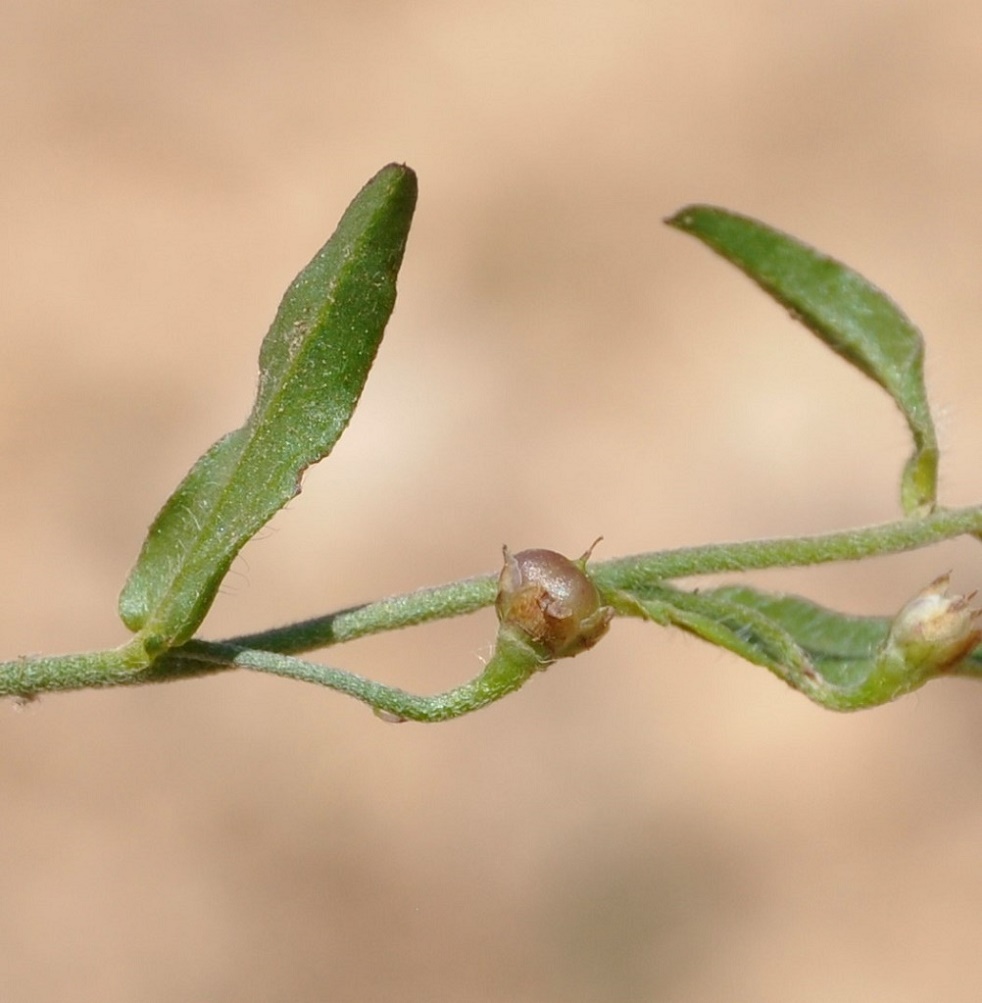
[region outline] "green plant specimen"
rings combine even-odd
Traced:
[[[682,629],[766,668],[820,705],[841,711],[880,705],[943,675],[982,676],[982,615],[966,597],[949,595],[945,575],[930,583],[893,617],[857,617],[831,610],[799,597],[738,585],[699,590],[679,588],[672,580],[716,573],[855,560],[922,548],[963,534],[982,536],[982,505],[950,510],[936,504],[938,449],[923,379],[923,341],[918,331],[890,299],[850,268],[757,221],[709,206],[688,206],[667,222],[700,240],[743,271],[828,346],[884,389],[899,407],[912,433],[913,449],[900,478],[901,519],[892,523],[819,536],[714,544],[593,562],[589,551],[576,561],[543,549],[505,555],[501,576],[481,576],[369,603],[292,625],[213,643],[195,637],[232,562],[244,544],[299,490],[305,469],[328,455],[354,412],[394,304],[396,283],[416,203],[416,177],[408,167],[389,164],[366,185],[345,213],[335,233],[289,287],[260,351],[257,399],[245,424],[220,439],[201,457],[156,516],[119,601],[119,611],[131,639],[116,649],[63,656],[22,658],[0,664],[0,695],[28,699],[42,692],[171,681],[233,668],[250,669],[323,685],[362,700],[387,720],[440,721],[478,709],[518,689],[535,673],[600,643],[613,619],[628,616]],[[422,697],[295,656],[360,637],[475,611],[494,603],[500,620],[494,652],[479,676],[448,692]]]

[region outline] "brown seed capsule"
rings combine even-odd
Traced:
[[[527,550],[513,555],[504,547],[505,562],[499,580],[496,608],[501,624],[519,629],[550,660],[575,655],[593,646],[608,630],[614,610],[602,604],[596,587],[583,571],[590,550],[577,563],[556,552],[542,549]]]

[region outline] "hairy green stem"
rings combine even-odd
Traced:
[[[289,654],[324,648],[374,634],[475,612],[492,604],[496,594],[496,575],[484,575],[461,580],[443,585],[419,589],[409,593],[355,606],[287,626],[228,639],[225,643],[239,647]]]
[[[180,650],[180,662],[195,662],[216,668],[242,668],[318,684],[353,697],[367,704],[389,721],[435,722],[449,720],[479,709],[520,688],[536,672],[547,668],[550,663],[543,661],[521,638],[501,629],[493,654],[480,674],[466,683],[448,691],[431,695],[417,695],[343,670],[266,651],[241,649],[231,645],[191,641]]]
[[[938,509],[929,516],[817,536],[706,545],[620,558],[590,565],[591,575],[599,585],[622,589],[629,589],[661,580],[725,572],[738,572],[779,567],[798,567],[868,558],[915,550],[962,535],[982,533],[982,505],[958,509]]]
[[[283,656],[329,646],[376,633],[473,612],[495,602],[496,577],[489,574],[353,607],[292,625],[214,643],[194,640],[161,656],[150,665],[141,664],[139,644],[106,651],[51,657],[27,657],[0,663],[0,696],[29,697],[41,692],[171,681],[234,668],[247,668],[318,683],[349,694],[395,716],[420,720],[443,720],[473,710],[518,687],[502,683],[493,660],[478,678],[447,693],[422,698],[339,670]],[[982,508],[938,510],[925,517],[818,536],[699,546],[590,563],[589,572],[602,591],[639,589],[669,579],[715,573],[847,561],[913,550],[966,534],[982,534]]]
[[[589,574],[600,587],[612,590],[626,590],[668,579],[716,573],[814,565],[905,552],[965,534],[982,531],[982,506],[962,509],[940,510],[926,517],[824,535],[696,546],[589,563]],[[259,633],[230,638],[224,643],[290,655],[326,647],[376,633],[473,612],[494,603],[497,575],[487,575],[420,590]]]

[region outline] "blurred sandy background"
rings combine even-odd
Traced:
[[[385,162],[403,160],[419,171],[421,194],[393,321],[359,411],[331,461],[309,475],[304,492],[239,559],[205,630],[218,637],[497,567],[502,542],[579,553],[601,532],[600,557],[713,540],[829,530],[892,518],[906,431],[889,402],[707,251],[659,222],[688,201],[711,201],[759,216],[850,262],[891,292],[928,334],[930,387],[943,419],[945,502],[981,499],[982,121],[982,14],[972,2],[481,2],[73,4],[56,0],[5,0],[0,35],[0,234],[2,655],[79,650],[121,642],[114,601],[155,510],[201,450],[243,418],[253,394],[257,348],[287,283],[326,238],[352,195]],[[729,655],[652,627],[618,622],[605,643],[479,716],[440,726],[385,726],[355,702],[301,684],[240,674],[163,687],[48,697],[22,712],[0,706],[0,999],[9,1001],[643,1001],[977,1001],[982,984],[982,687],[952,681],[870,714],[834,716]],[[848,609],[886,613],[948,567],[962,590],[982,586],[982,554],[966,543],[862,566],[757,577]],[[425,692],[474,675],[495,628],[492,613],[335,650],[331,661]]]

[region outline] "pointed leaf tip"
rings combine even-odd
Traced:
[[[790,236],[756,220],[708,205],[689,205],[665,221],[669,226],[694,236],[744,272],[829,347],[886,390],[903,413],[914,439],[914,452],[905,466],[901,486],[901,503],[907,515],[926,514],[936,502],[938,447],[924,382],[923,365],[924,347],[920,332],[889,297],[854,270]]]
[[[131,630],[140,631],[146,651],[152,656],[190,638],[208,610],[222,580],[239,550],[299,489],[304,471],[329,453],[347,425],[359,399],[395,301],[396,283],[416,202],[416,176],[406,165],[390,164],[377,173],[351,202],[333,235],[290,285],[261,347],[259,387],[253,409],[244,425],[219,440],[201,457],[156,517],[119,600],[120,617]]]

